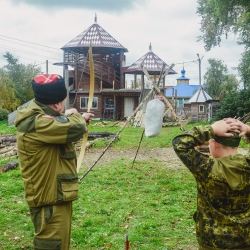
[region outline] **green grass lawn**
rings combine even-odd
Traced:
[[[127,233],[130,243],[130,250],[165,250],[176,249],[195,250],[197,247],[194,224],[192,217],[196,207],[196,188],[194,178],[181,163],[177,163],[175,167],[169,165],[155,157],[148,160],[137,160],[132,168],[132,160],[122,156],[117,159],[108,163],[98,164],[92,170],[80,183],[79,198],[74,203],[71,244],[71,250],[102,250],[107,249],[120,250],[125,249],[125,240]],[[10,250],[25,249],[32,249],[33,228],[24,196],[23,184],[19,168],[0,174],[0,249]],[[164,127],[158,137],[152,138],[143,137],[141,149],[147,149],[171,147],[171,142],[174,136],[183,132],[177,127]],[[121,133],[119,139],[111,145],[113,152],[129,149],[136,149],[143,128],[126,127]],[[94,123],[88,127],[90,132],[104,131],[117,132],[121,126],[115,127],[110,124],[102,128]],[[0,123],[1,134],[15,133],[15,129]],[[94,148],[104,148],[111,140],[103,140],[95,144]],[[5,163],[6,159],[0,159],[0,163]],[[194,125],[186,125],[187,129]]]

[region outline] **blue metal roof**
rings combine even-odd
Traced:
[[[166,96],[168,97],[172,97],[172,89],[177,90],[177,97],[192,97],[199,88],[201,86],[197,85],[189,85],[185,83],[180,83],[182,84],[179,84],[172,88],[167,89],[166,92]]]

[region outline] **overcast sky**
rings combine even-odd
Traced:
[[[190,84],[199,84],[199,69],[197,52],[202,59],[201,68],[201,76],[202,80],[208,66],[208,58],[221,59],[228,67],[230,73],[237,75],[237,71],[232,70],[232,67],[237,67],[243,48],[237,44],[236,39],[232,36],[228,40],[223,39],[220,47],[215,48],[205,53],[203,41],[197,42],[197,38],[200,34],[200,18],[196,13],[197,4],[195,0],[176,0],[172,1],[158,0],[63,0],[0,0],[0,68],[6,63],[2,55],[7,51],[18,57],[21,63],[31,63],[41,66],[45,73],[47,59],[49,63],[49,73],[57,73],[62,74],[62,66],[53,66],[53,63],[61,62],[63,54],[61,48],[71,40],[94,23],[95,12],[97,16],[97,23],[127,49],[126,58],[126,66],[130,65],[148,52],[150,43],[155,54],[168,64],[175,64],[176,75],[167,76],[166,85],[176,85],[176,78],[180,77],[183,64],[186,71],[186,77],[190,78]]]

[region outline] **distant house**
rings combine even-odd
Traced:
[[[171,102],[177,114],[178,115],[182,115],[183,112],[189,111],[190,110],[186,109],[185,104],[195,93],[199,88],[199,85],[190,85],[189,82],[190,78],[185,77],[185,71],[184,67],[181,71],[181,77],[177,78],[177,85],[173,87],[169,88],[165,91],[166,96]]]
[[[198,90],[185,104],[186,109],[187,108],[190,108],[191,114],[191,120],[196,122],[201,121],[207,121],[208,119],[207,113],[208,109],[208,106],[205,104],[210,100],[212,100],[212,97],[206,93],[206,92],[201,85]]]
[[[185,76],[185,71],[184,67],[181,71],[181,77],[177,78],[177,85],[173,87],[169,88],[165,91],[167,97],[171,102],[176,112],[177,116],[185,119],[189,118],[193,121],[197,121],[206,120],[210,119],[214,114],[215,110],[218,105],[213,101],[211,96],[209,96],[203,88],[203,86],[197,85],[193,85],[189,84],[190,79]]]
[[[184,104],[192,97],[199,88],[199,85],[189,85],[185,83],[181,83],[172,88],[167,89],[166,92],[166,96],[173,104],[177,113],[178,113],[184,108]]]

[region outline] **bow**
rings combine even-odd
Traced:
[[[88,51],[89,59],[90,77],[90,85],[88,103],[88,107],[87,112],[90,112],[92,105],[94,93],[94,64],[92,50],[92,44],[90,41],[89,53]],[[85,154],[87,142],[88,136],[88,131],[86,131],[83,137],[81,150],[79,156],[77,160],[77,173],[79,172],[83,158],[84,154]]]

